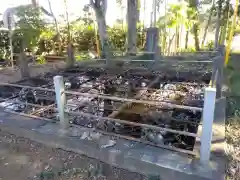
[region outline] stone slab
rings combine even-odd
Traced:
[[[47,122],[41,120],[35,119],[30,118],[14,114],[3,111],[0,107],[0,124],[2,125],[13,126],[19,128],[23,128],[31,130],[32,129],[36,129],[41,126],[45,125]]]

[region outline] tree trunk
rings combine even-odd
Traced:
[[[204,33],[201,45],[202,49],[204,46],[204,42],[205,44],[206,37],[208,30],[209,26],[211,22],[213,10],[213,7],[215,3],[215,0],[213,0],[213,4],[210,10],[210,12],[207,23],[204,30]]]
[[[74,51],[72,43],[69,43],[67,49],[67,56],[68,60],[67,58],[67,65],[66,63],[67,68],[73,67],[75,62]]]
[[[176,52],[177,52],[180,46],[180,39],[179,28],[177,25],[176,30]]]
[[[39,1],[37,0],[31,0],[32,2],[32,4],[35,8],[39,6]]]
[[[230,0],[227,0],[225,8],[226,7],[225,11],[224,9],[224,18],[223,16],[224,20],[224,25],[221,29],[221,32],[219,42],[220,45],[224,45],[226,37],[228,25],[229,23],[230,7]]]
[[[57,20],[53,12],[51,2],[52,1],[48,0],[49,9],[52,17],[54,21],[55,27],[55,29],[57,33],[57,40],[59,44],[59,48],[57,54],[58,55],[62,54],[61,53],[61,48],[62,46],[60,34],[59,27]]]
[[[195,43],[195,47],[196,51],[200,51],[199,41],[199,37],[198,34],[199,36],[198,30],[199,32],[199,23],[198,25],[197,23],[193,25],[193,31]]]
[[[106,23],[105,18],[101,16],[101,14],[99,14],[99,16],[98,14],[96,18],[97,20],[98,28],[100,39],[102,50],[102,56],[105,58],[107,58],[108,54],[107,52],[108,50],[108,42],[107,44],[108,40],[107,35]]]
[[[170,52],[171,46],[175,36],[175,33],[169,41],[168,48],[167,52],[168,50],[168,54],[170,54]]]
[[[221,22],[221,18],[222,4],[222,0],[220,0],[218,1],[217,16],[216,30],[215,33],[215,40],[214,47],[217,48],[219,44],[219,37]]]
[[[65,10],[67,24],[68,34],[68,38],[67,53],[67,67],[69,68],[73,66],[74,66],[75,60],[73,48],[71,33],[70,28],[69,18],[68,15],[67,0],[64,0]]]
[[[215,36],[215,40],[214,47],[217,48],[219,43],[219,39],[220,27],[220,20],[217,20],[216,27]],[[219,17],[218,16],[218,18],[219,18]]]
[[[105,19],[107,7],[107,0],[90,0],[90,3],[93,8],[95,12],[97,22],[98,26],[99,35],[102,48],[102,57],[105,58],[106,58],[106,63],[109,64],[110,62],[110,57],[111,55],[109,46],[108,41],[107,32],[106,21]]]
[[[162,41],[162,47],[161,45],[162,49],[163,54],[167,53],[166,52],[166,48],[167,38],[166,30],[165,29],[163,34]]]
[[[225,42],[227,30],[227,26],[225,25],[224,25],[221,30],[219,42],[220,45],[223,45]]]
[[[21,77],[22,79],[27,78],[31,77],[30,76],[28,62],[27,58],[24,51],[25,48],[23,47],[25,47],[22,43],[21,48],[20,54],[18,59],[19,61],[19,65]]]
[[[195,10],[196,15],[193,15],[195,16],[191,18],[196,21],[193,25],[193,32],[195,43],[195,47],[196,51],[199,51],[200,50],[199,41],[199,29],[198,14],[198,2],[200,1],[196,0],[189,0],[189,7]]]
[[[182,44],[183,40],[183,37],[182,39],[183,35],[183,31],[184,25],[183,26],[183,21],[182,19],[182,24],[180,26],[180,33],[179,37],[180,35],[179,41],[179,45],[182,50],[182,46],[183,42]]]
[[[157,4],[160,4],[155,1],[157,0],[153,0],[152,7],[152,26],[155,27],[156,27],[156,23],[157,19],[156,18],[156,14]]]
[[[189,35],[189,30],[186,31],[185,42],[185,49],[189,48],[188,47],[188,43]]]
[[[135,54],[137,50],[136,43],[137,45],[137,31],[138,9],[138,0],[128,0],[127,3],[127,21],[128,25],[127,42],[128,42],[127,47],[127,53],[130,54]]]

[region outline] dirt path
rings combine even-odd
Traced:
[[[96,160],[85,157],[71,152],[67,152],[59,149],[55,149],[49,148],[41,144],[28,140],[29,139],[20,138],[0,130],[0,180],[88,180],[93,179],[100,180],[142,180],[146,178],[141,175],[112,167],[106,164],[100,162]]]

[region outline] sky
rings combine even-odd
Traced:
[[[122,10],[116,2],[116,0],[108,0],[108,5],[106,19],[108,25],[109,25],[113,24],[116,20],[117,19],[122,19],[123,16],[126,16],[126,7]],[[81,11],[83,8],[85,4],[89,4],[89,0],[67,0],[70,17],[70,19],[73,19],[78,16],[81,15]],[[140,18],[142,21],[143,19],[146,24],[150,24],[150,19],[152,8],[152,0],[141,0],[141,11]],[[31,0],[0,0],[0,13],[3,13],[7,8],[25,4],[27,4],[31,3]],[[51,0],[52,8],[55,15],[57,17],[65,12],[64,9],[64,0]],[[48,1],[49,0],[39,0],[40,5],[44,6],[45,9],[49,10]],[[160,13],[164,13],[165,9],[165,5],[160,6]],[[169,3],[173,3],[178,1],[180,0],[165,0],[165,2]],[[144,1],[146,2],[145,11],[143,10],[144,8]],[[123,3],[126,5],[127,0],[123,0]],[[236,0],[230,0],[233,4]]]
[[[122,13],[120,7],[116,4],[116,0],[108,0],[108,5],[106,19],[108,24],[111,24],[116,21],[117,18],[121,18]],[[89,0],[68,0],[68,7],[70,19],[81,14],[81,10],[83,9],[84,5],[89,3]],[[31,0],[4,0],[6,1],[0,0],[0,12],[3,13],[7,8],[17,6],[23,4],[27,4],[31,3]],[[58,15],[64,14],[64,5],[63,0],[51,0],[52,8],[55,15],[56,16],[60,16]],[[49,0],[39,0],[40,5],[44,6],[45,9],[49,10],[48,1]]]
[[[126,16],[126,8],[121,9],[117,3],[116,4],[116,0],[108,0],[108,6],[107,10],[106,19],[108,25],[112,25],[117,19],[121,19]],[[89,3],[89,0],[68,0],[68,6],[70,19],[73,19],[78,16],[81,15],[81,10],[83,9],[84,5]],[[2,13],[8,8],[20,5],[27,4],[31,3],[31,0],[0,0],[0,13]],[[145,23],[148,24],[150,23],[150,14],[152,10],[152,0],[145,0],[146,4],[144,12],[143,9],[144,0],[142,0],[141,4],[142,4],[141,8],[142,10],[140,15],[140,19],[143,20],[144,18]],[[51,0],[52,8],[54,13],[56,17],[62,14],[64,14],[64,5],[63,0]],[[49,0],[39,0],[40,5],[42,5],[45,9],[49,10],[48,1]],[[125,3],[125,6],[127,0],[123,0],[123,3]],[[170,1],[174,1],[176,0],[172,0]]]
[[[81,10],[82,10],[85,4],[88,4],[89,0],[67,0],[68,4],[69,14],[70,18],[74,18],[74,16],[77,16],[81,14]],[[0,13],[3,13],[7,8],[25,4],[27,4],[31,3],[31,0],[0,0]],[[63,0],[51,0],[52,8],[55,15],[56,16],[58,16],[65,13],[64,8],[65,10]],[[119,14],[120,12],[119,8],[117,8],[115,0],[111,0],[107,2],[109,3],[108,5],[112,8],[108,8],[108,14],[116,14],[115,13]],[[42,5],[45,9],[49,10],[48,1],[49,0],[39,0],[40,5]],[[109,22],[115,21],[115,16],[109,15],[106,17],[108,18],[107,21],[111,21]]]

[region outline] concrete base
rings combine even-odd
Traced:
[[[221,98],[216,100],[214,116],[213,129],[212,143],[211,148],[212,154],[211,158],[213,161],[217,161],[213,159],[220,158],[222,162],[223,161],[226,160],[224,146],[225,148],[225,127],[226,107],[226,98],[224,97]],[[198,139],[197,137],[196,142],[194,147],[194,151],[197,153],[199,153],[201,143],[199,137]],[[198,128],[198,133],[197,131],[198,137],[202,136],[201,135],[202,131],[202,125],[200,124]],[[223,167],[220,169],[224,169],[225,163],[222,163]]]
[[[61,148],[68,151],[71,151],[85,155],[89,157],[94,158],[114,166],[142,174],[149,175],[158,175],[161,180],[171,180],[175,179],[184,180],[208,180],[206,179],[219,180],[224,179],[224,175],[225,165],[223,159],[219,159],[215,158],[208,166],[201,166],[195,157],[191,157],[184,154],[163,149],[123,139],[113,139],[112,137],[97,133],[90,129],[74,127],[71,127],[66,130],[61,130],[59,125],[49,122],[11,114],[0,110],[0,129],[19,136],[27,138],[54,148]]]

